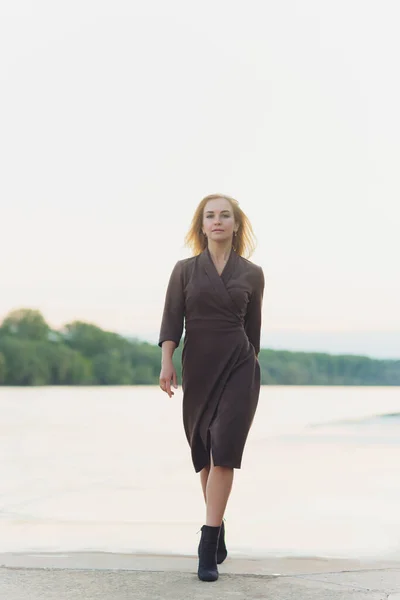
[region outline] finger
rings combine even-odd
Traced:
[[[177,385],[177,376],[175,371],[174,370],[173,377],[173,384],[175,388],[179,387]]]
[[[166,380],[166,391],[168,394],[170,398],[171,396],[172,394],[173,396],[173,392],[171,392],[171,388],[170,381]]]

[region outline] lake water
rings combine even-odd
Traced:
[[[195,554],[205,512],[198,475],[194,473],[181,419],[181,388],[171,400],[156,387],[47,388],[0,388],[0,551],[61,551],[76,550]],[[242,470],[235,470],[235,481],[226,516],[227,540],[231,556],[312,555],[336,557],[400,558],[400,388],[384,388],[263,386],[261,390],[259,406],[243,457]]]

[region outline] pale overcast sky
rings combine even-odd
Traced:
[[[252,260],[263,267],[266,279],[263,332],[263,346],[320,350],[400,357],[399,203],[400,127],[399,33],[400,5],[396,0],[300,0],[207,0],[200,3],[177,1],[72,0],[68,2],[3,0],[0,5],[0,179],[1,227],[0,320],[10,310],[21,307],[39,308],[53,328],[77,318],[152,341],[157,338],[167,281],[175,261],[189,255],[182,242],[197,203],[206,194],[220,192],[235,196],[253,223],[259,244]]]

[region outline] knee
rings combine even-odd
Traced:
[[[231,476],[232,472],[233,472],[233,468],[224,466],[217,466],[213,465],[212,468],[212,470],[216,473],[220,474],[222,476]]]

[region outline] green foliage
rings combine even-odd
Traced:
[[[12,312],[5,318],[0,328],[0,385],[153,385],[159,382],[161,352],[158,346],[121,336],[113,332],[105,331],[93,324],[76,321],[68,324],[60,331],[52,331],[38,310],[21,309]],[[259,355],[262,385],[400,385],[400,360],[376,360],[362,356],[344,355],[338,356],[321,353],[292,352],[263,349]],[[181,360],[183,343],[173,355],[179,382],[181,382]]]
[[[66,325],[62,333],[64,343],[73,349],[78,351],[83,355],[89,358],[93,358],[99,354],[106,353],[111,349],[118,349],[122,351],[128,348],[128,343],[126,339],[115,333],[105,331],[95,325],[79,321],[75,321]]]
[[[0,336],[9,335],[22,339],[33,340],[47,340],[50,329],[40,312],[36,310],[26,309],[19,309],[10,312],[4,320],[0,329]]]
[[[363,356],[345,355],[331,355],[323,353],[314,353],[279,351],[263,349],[259,355],[259,359],[262,375],[262,383],[266,384],[303,385],[351,385],[355,386],[370,385],[400,385],[400,360],[378,360]]]
[[[44,385],[50,382],[50,366],[47,361],[43,360],[40,352],[42,343],[31,340],[8,336],[0,337],[0,351],[6,358],[7,370],[4,383],[7,385],[19,385],[23,386],[30,385]]]
[[[0,383],[7,385],[17,385],[21,386],[32,385],[67,385],[76,384],[83,385],[93,383],[91,364],[89,360],[65,346],[51,342],[38,342],[34,340],[23,340],[10,336],[0,336],[0,356],[6,357],[6,369],[3,379],[1,375],[1,357],[0,361]]]
[[[93,357],[93,371],[96,382],[101,385],[129,385],[133,383],[133,368],[129,361],[124,356],[124,355],[115,348],[114,348]]]
[[[0,353],[0,385],[4,384],[6,380],[7,369],[5,357],[3,353],[1,351]]]

